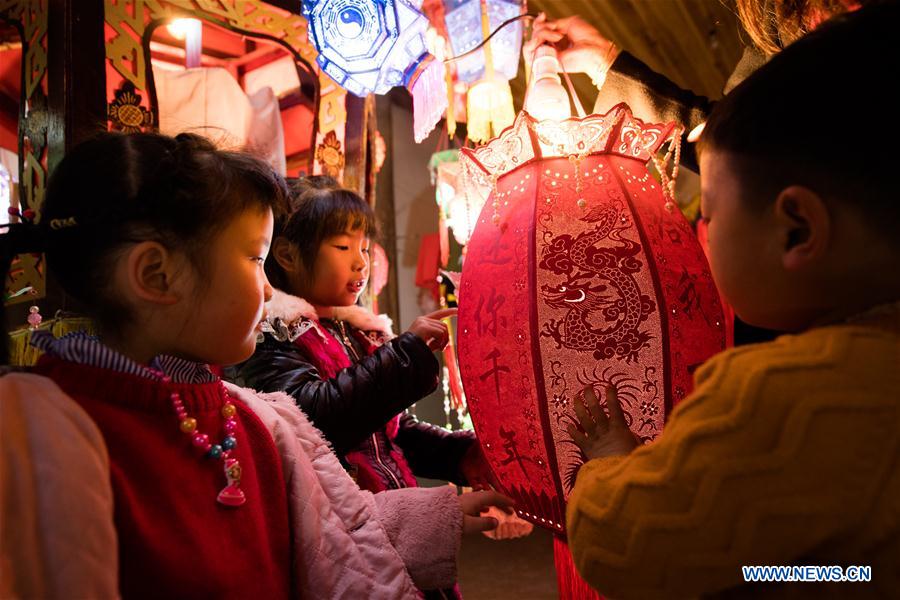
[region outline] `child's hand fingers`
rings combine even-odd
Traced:
[[[467,534],[494,530],[498,527],[499,521],[493,517],[480,517],[465,515],[463,523],[463,531]]]
[[[592,418],[581,400],[576,397],[573,403],[574,408],[578,422],[587,436],[593,435],[596,431],[601,421],[596,421]],[[596,398],[593,394],[593,392],[589,386],[584,389],[584,400],[589,403],[596,402]]]
[[[451,317],[456,316],[458,312],[458,308],[446,308],[424,315],[425,318],[431,319],[438,320]]]
[[[427,317],[418,317],[411,326],[408,331],[423,340],[431,350],[438,350],[446,346],[449,341],[449,331],[445,323],[441,321]],[[456,309],[446,309],[450,311]]]
[[[441,321],[435,321],[435,326],[433,340],[433,350],[441,350],[449,343],[449,331],[445,324]]]
[[[489,491],[479,492],[482,496],[481,500],[482,504],[481,512],[482,511],[491,506],[498,508],[507,514],[512,514],[513,512],[512,506],[515,505],[513,499],[496,491],[491,490]]]
[[[566,429],[575,444],[584,451],[587,448],[589,441],[588,437],[583,433],[574,425],[568,425]]]
[[[601,433],[609,431],[610,419],[600,406],[600,402],[591,385],[584,387],[584,397],[589,411],[592,418],[596,424],[596,430]]]
[[[449,341],[449,335],[445,327],[443,330],[436,330],[432,336],[427,339],[428,348],[434,351],[443,350],[447,345]]]
[[[460,500],[464,514],[477,515],[484,511],[491,506],[494,506],[508,514],[512,514],[512,508],[514,501],[510,498],[498,492],[492,491],[480,491],[461,495]]]
[[[595,423],[602,429],[602,425],[606,424],[608,420],[601,407],[600,402],[593,390],[593,386],[588,386],[585,388],[584,395],[588,412]]]
[[[609,413],[609,419],[610,423],[627,429],[627,423],[625,419],[623,410],[617,396],[617,392],[614,386],[611,385],[607,387],[607,406]]]

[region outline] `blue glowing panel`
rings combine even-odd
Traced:
[[[309,38],[319,53],[316,61],[324,71],[340,85],[355,95],[364,96],[372,92],[383,94],[398,85],[405,85],[415,67],[426,55],[424,36],[428,21],[410,0],[308,0],[304,5],[304,12],[309,22]]]

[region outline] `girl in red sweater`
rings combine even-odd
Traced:
[[[48,265],[60,286],[95,318],[101,336],[72,335],[58,340],[36,332],[32,342],[45,353],[35,371],[52,379],[66,395],[56,400],[59,406],[73,403],[102,436],[103,447],[87,446],[73,434],[67,460],[75,464],[86,454],[109,463],[109,481],[84,481],[101,496],[85,512],[108,511],[110,489],[117,547],[96,548],[91,557],[82,557],[74,540],[64,565],[47,564],[47,578],[57,569],[118,570],[118,589],[107,589],[108,595],[170,597],[197,595],[220,598],[353,597],[415,597],[420,590],[453,584],[460,531],[490,529],[496,521],[476,516],[490,504],[508,505],[508,500],[490,491],[458,497],[449,490],[409,490],[373,495],[359,491],[303,414],[282,394],[261,395],[223,383],[206,365],[238,363],[252,354],[266,301],[272,293],[263,269],[275,219],[285,203],[284,181],[261,162],[245,154],[219,151],[201,137],[105,134],[70,151],[49,180],[40,230],[46,240]],[[25,447],[26,462],[43,448]],[[59,502],[66,502],[66,490],[60,489]],[[53,474],[41,474],[53,486]]]

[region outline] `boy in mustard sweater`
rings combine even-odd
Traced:
[[[578,569],[587,582],[609,597],[900,597],[900,201],[897,165],[900,54],[895,47],[900,5],[894,1],[838,18],[790,46],[735,89],[714,108],[701,141],[702,210],[709,227],[710,262],[717,285],[742,319],[754,325],[793,333],[768,343],[736,348],[717,355],[697,371],[694,392],[673,413],[660,439],[640,448],[626,426],[614,389],[606,391],[607,416],[591,390],[585,390],[586,406],[578,406],[581,427],[569,431],[590,459],[582,468],[568,503],[568,540]],[[742,566],[839,566],[826,572],[786,570],[794,582],[748,582]],[[871,566],[869,582],[795,582],[800,577],[869,577],[853,566]]]

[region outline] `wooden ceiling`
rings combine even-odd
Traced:
[[[728,77],[742,54],[742,32],[733,8],[732,0],[528,0],[527,10],[533,13],[545,12],[550,20],[577,14],[596,27],[600,33],[640,59],[681,86],[711,98],[718,98]],[[587,77],[573,77],[580,96],[588,108],[596,93]],[[518,78],[512,82],[514,94],[520,103],[524,86],[524,76],[521,68]]]

